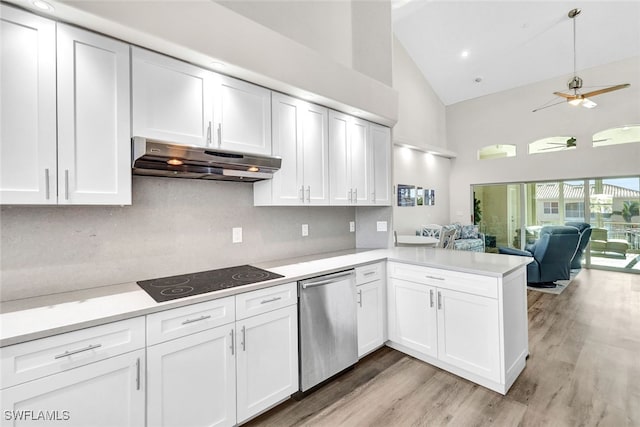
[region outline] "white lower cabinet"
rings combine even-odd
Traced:
[[[148,380],[147,415],[149,427],[162,426],[232,426],[245,421],[285,399],[298,390],[298,344],[296,283],[291,283],[147,315],[147,336],[155,341],[164,340],[147,348]]]
[[[358,357],[360,358],[378,348],[382,346],[386,340],[386,290],[384,281],[385,275],[385,263],[383,262],[356,267],[355,271],[356,275],[357,305],[357,325]]]
[[[280,402],[298,390],[298,356],[297,309],[295,305],[252,317],[236,322],[236,332],[238,336],[237,351],[237,422],[242,422]]]
[[[144,385],[145,359],[145,351],[141,349],[117,356],[4,389],[0,393],[3,412],[1,426],[58,425],[84,427],[145,426],[145,389]]]
[[[147,350],[148,376],[147,412],[149,426],[228,426],[236,424],[236,364],[233,341],[234,337],[234,324],[229,324],[151,346]]]
[[[434,303],[434,288],[424,285],[394,278],[389,278],[388,301],[389,340],[429,356],[437,357],[437,315]]]
[[[389,263],[388,298],[389,346],[399,350],[491,389],[505,394],[524,367],[528,353],[526,307],[526,281],[523,269],[501,278],[495,278],[398,263]]]

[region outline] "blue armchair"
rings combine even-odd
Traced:
[[[576,253],[580,236],[576,227],[566,226],[546,226],[541,229],[539,239],[533,244],[527,246],[527,250],[499,247],[499,253],[505,254],[534,257],[534,261],[527,265],[527,281],[529,286],[545,288],[554,288],[556,280],[565,280],[570,278],[571,261]]]
[[[571,262],[571,269],[581,269],[581,263],[587,244],[589,243],[592,232],[592,229],[590,224],[582,222],[566,222],[565,225],[575,227],[578,229],[579,235],[579,241],[577,249],[575,254]]]

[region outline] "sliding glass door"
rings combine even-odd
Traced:
[[[487,251],[496,253],[499,246],[518,248],[523,248],[537,239],[541,228],[547,225],[562,225],[568,222],[587,222],[594,229],[583,261],[587,267],[610,269],[640,273],[640,176],[625,178],[599,178],[595,179],[484,185],[473,185],[472,189],[476,210],[476,221],[480,226],[480,230],[486,234]]]

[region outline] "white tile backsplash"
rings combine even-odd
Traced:
[[[254,207],[252,185],[244,183],[218,182],[133,176],[133,204],[129,206],[2,206],[0,220],[0,300],[4,301],[66,291],[89,288],[247,263],[252,263],[338,250],[355,248],[355,235],[344,231],[344,224],[355,220],[355,207]],[[232,227],[243,227],[243,243],[231,244],[230,231]],[[303,238],[300,234],[301,224],[308,224],[313,233]]]

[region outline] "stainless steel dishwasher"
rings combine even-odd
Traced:
[[[300,392],[305,392],[329,378],[356,363],[358,359],[357,348],[357,324],[355,274],[353,269],[341,272],[300,281],[299,286],[299,294]]]

